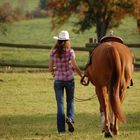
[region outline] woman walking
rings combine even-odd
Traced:
[[[75,53],[71,46],[69,35],[70,34],[66,31],[61,31],[58,37],[54,35],[54,39],[58,40],[57,41],[54,47],[51,51],[50,55],[49,70],[50,72],[54,72],[54,88],[57,106],[57,129],[59,133],[63,133],[66,131],[65,124],[66,122],[68,125],[68,129],[70,132],[74,132],[74,92],[75,86],[74,75],[74,71],[76,71],[79,76],[82,77],[82,73],[80,69],[77,64],[75,57]],[[64,91],[65,89],[66,97],[66,113],[64,111]],[[65,115],[65,113],[66,114],[66,118]]]

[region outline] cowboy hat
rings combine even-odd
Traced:
[[[59,34],[59,36],[54,36],[53,39],[58,40],[69,40],[69,35],[68,31],[63,30],[63,32],[62,30]]]

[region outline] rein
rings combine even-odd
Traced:
[[[74,100],[78,102],[82,102],[89,101],[97,97],[95,96],[97,95],[93,95],[92,97],[86,99],[82,99],[80,98],[74,97]]]
[[[78,102],[83,102],[91,100],[97,97],[95,96],[97,95],[93,95],[93,96],[85,99],[74,97],[74,100]],[[81,79],[80,83],[85,86],[88,86],[89,84],[89,79],[85,74]]]

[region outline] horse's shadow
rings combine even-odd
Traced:
[[[133,113],[129,114],[131,113],[127,114],[126,115],[126,123],[122,124],[120,124],[122,130],[125,131],[139,131],[140,129],[140,112],[137,112]]]

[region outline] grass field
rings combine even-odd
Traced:
[[[48,66],[49,56],[50,50],[34,49],[26,49],[10,48],[1,48],[0,46],[0,62],[3,63],[14,64],[18,64],[25,65],[23,64],[33,65]],[[76,51],[76,57],[78,64],[78,65],[84,67],[88,60],[88,54],[89,54],[88,52]]]
[[[18,74],[14,73],[10,74],[4,73],[0,73],[0,127],[0,140],[100,140],[104,139],[100,128],[99,105],[96,97],[89,101],[83,102],[79,102],[75,101],[75,131],[73,135],[68,132],[64,135],[61,136],[57,134],[56,125],[56,105],[54,93],[53,88],[53,82],[51,74],[47,73],[24,73]],[[127,123],[119,125],[120,135],[113,138],[116,140],[140,140],[140,118],[139,120],[140,112],[140,107],[139,103],[140,99],[139,93],[140,89],[139,82],[140,84],[140,72],[134,72],[134,86],[130,89],[127,90],[126,98],[123,104],[123,110],[126,115],[127,119]],[[85,99],[90,97],[95,94],[93,86],[83,87],[79,82],[79,77],[75,75],[76,85],[75,97]]]
[[[26,49],[10,48],[4,48],[0,47],[0,61],[1,63],[12,64],[28,65],[41,66],[48,66],[49,56],[49,54],[50,50],[38,49]],[[80,67],[84,67],[86,64],[88,60],[89,54],[87,51],[83,52],[84,51],[76,51],[76,57],[78,64]],[[132,51],[135,55],[137,65],[138,64],[140,64],[140,49],[132,49]],[[10,71],[14,69],[12,68],[11,68]]]
[[[63,25],[61,28],[56,31],[52,31],[51,28],[51,19],[49,18],[45,18],[47,19],[37,19],[25,21],[17,22],[10,25],[9,24],[7,36],[0,36],[0,41],[2,42],[28,44],[42,44],[53,45],[54,43],[53,37],[54,35],[58,35],[58,32],[63,29],[64,30],[68,30],[70,34],[72,45],[73,46],[85,47],[85,44],[88,43],[89,38],[97,38],[95,33],[95,29],[94,27],[91,29],[84,32],[85,33],[76,34],[73,32],[72,31],[74,26],[73,24],[73,20],[75,19],[70,20],[67,24]],[[122,24],[118,27],[120,28],[114,28],[114,34],[119,36],[123,38],[125,43],[140,43],[140,36],[137,31],[135,19],[129,17],[122,21]]]
[[[92,100],[84,102],[77,102],[75,99],[75,128],[76,130],[73,135],[68,132],[64,135],[61,136],[57,134],[56,127],[56,106],[53,88],[53,82],[52,75],[48,73],[30,73],[0,73],[0,140],[103,140],[104,138],[101,133],[100,124],[99,105],[96,97]],[[53,45],[55,41],[51,38],[55,35],[58,35],[59,30],[65,29],[69,31],[71,39],[72,46],[85,47],[85,45],[88,41],[90,37],[96,38],[95,28],[90,29],[85,32],[80,34],[76,34],[72,32],[73,26],[73,19],[56,31],[52,32],[51,29],[51,18],[46,18],[44,19],[37,19],[18,22],[13,23],[8,26],[8,32],[6,36],[0,34],[0,42],[28,44],[42,44]],[[127,123],[123,124],[120,124],[120,132],[119,136],[113,138],[116,140],[140,140],[140,107],[139,103],[140,99],[140,72],[134,72],[134,86],[127,91],[127,95],[123,107],[124,112],[127,118]],[[23,64],[44,65],[48,65],[49,54],[49,50],[27,49],[18,49],[4,48],[0,47],[0,62],[6,63]],[[140,43],[140,36],[137,31],[136,27],[136,23],[134,19],[130,17],[127,17],[118,28],[113,29],[115,34],[123,38],[125,43]],[[75,78],[76,82],[76,91],[74,96],[82,99],[86,99],[95,95],[94,88],[91,84],[87,87],[83,87],[80,83],[80,79],[76,74]],[[76,54],[79,67],[80,66],[84,66],[86,64],[88,57],[88,52],[81,52],[77,51]],[[38,0],[25,0],[26,4],[26,7],[29,11],[35,9],[38,5]],[[18,0],[0,0],[0,4],[6,1],[9,1],[13,7],[19,6]],[[132,49],[137,59],[137,63],[140,63],[140,49]]]
[[[44,44],[51,45],[53,46],[55,42],[54,43],[53,37],[54,35],[58,35],[58,32],[63,29],[69,31],[72,44],[72,46],[85,47],[85,44],[89,42],[89,38],[96,38],[95,27],[91,29],[84,32],[85,33],[76,34],[72,31],[74,26],[73,23],[75,20],[75,18],[71,18],[68,22],[59,29],[56,31],[52,31],[51,28],[51,20],[48,16],[48,18],[44,18],[38,19],[28,20],[17,22],[11,23],[13,24],[8,25],[8,31],[6,36],[2,35],[0,35],[0,42],[10,43],[29,44]],[[48,65],[49,51],[47,50],[25,49],[16,49],[4,48],[0,47],[0,61],[1,63],[20,64],[44,65]],[[138,34],[136,26],[136,22],[132,17],[128,17],[123,20],[121,24],[118,28],[114,28],[114,34],[119,36],[122,37],[125,43],[140,43],[140,34]],[[88,57],[88,52],[75,52],[77,53],[77,57],[78,63],[80,66],[84,66],[87,61]],[[38,6],[39,0],[31,0],[29,1],[25,0],[26,7],[28,10],[32,10],[36,8]],[[137,63],[140,64],[140,49],[132,49],[136,57]],[[9,2],[13,5],[13,7],[19,6],[20,4],[18,0],[5,0]],[[1,4],[6,1],[0,0],[0,4]]]
[[[72,21],[61,27],[62,28],[57,31],[53,32],[51,30],[51,22],[50,18],[45,18],[47,19],[38,19],[30,20],[26,21],[16,22],[10,25],[9,28],[7,36],[0,35],[0,42],[14,43],[25,44],[41,44],[54,45],[54,40],[52,39],[54,35],[58,35],[58,32],[62,29],[67,29],[70,33],[71,38],[72,46],[85,47],[85,44],[89,42],[88,41],[90,37],[96,38],[95,29],[96,28],[93,28],[89,30],[84,33],[78,34],[73,33],[72,30],[73,26]],[[49,51],[47,50],[26,49],[16,49],[4,48],[0,47],[0,60],[1,62],[19,64],[26,64],[31,65],[29,64],[38,65],[48,65]],[[114,28],[114,33],[117,35],[122,37],[126,43],[140,43],[140,36],[136,31],[136,24],[133,18],[126,18],[122,23],[119,28],[115,29]],[[82,66],[86,64],[87,60],[88,52],[77,52],[78,65]],[[140,49],[132,49],[137,59],[136,58],[138,64],[140,64]],[[127,34],[126,36],[126,32],[127,30]]]
[[[50,45],[54,44],[54,42],[52,38],[54,35],[58,35],[58,32],[63,29],[67,30],[70,32],[70,36],[72,39],[72,45],[75,46],[85,47],[85,45],[91,37],[96,38],[95,27],[92,28],[83,33],[77,34],[76,34],[73,32],[72,31],[74,27],[76,28],[73,23],[74,23],[76,19],[74,18],[72,18],[64,25],[57,31],[52,32],[51,29],[51,19],[49,18],[40,18],[42,19],[27,20],[19,22],[15,22],[15,23],[9,25],[8,30],[7,36],[0,36],[0,42],[20,43],[25,44],[45,44]],[[140,43],[140,36],[137,31],[137,29],[136,20],[131,17],[126,17],[118,28],[113,28],[115,34],[123,38],[125,43]],[[23,0],[0,0],[0,5],[6,1],[12,4],[13,8],[16,7],[20,7],[25,9],[26,10],[31,11],[36,9],[39,5],[39,0],[24,0],[24,5],[22,1]]]

